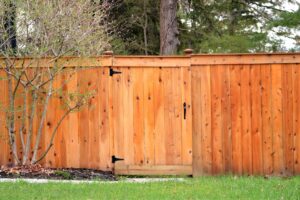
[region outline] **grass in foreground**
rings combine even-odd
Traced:
[[[183,182],[166,182],[144,183],[126,183],[122,182],[116,183],[71,184],[67,183],[29,184],[24,182],[10,183],[0,183],[0,199],[88,199],[170,199],[174,200],[179,199],[273,199],[300,199],[300,176],[288,179],[274,178],[266,179],[259,177],[239,177],[225,176],[223,177],[206,177],[195,179],[188,179]]]

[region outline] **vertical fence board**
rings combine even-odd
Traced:
[[[72,130],[68,132],[67,148],[68,146],[66,154],[67,153],[68,154],[67,159],[67,165],[70,166],[79,167],[79,150],[78,146],[79,142],[79,134],[78,125],[79,127],[78,120],[78,112],[72,112],[68,117],[68,130]],[[68,91],[70,95],[74,94],[74,95],[78,93],[78,89],[77,82],[78,73],[74,73],[70,75],[70,80],[68,86]]]
[[[99,110],[100,116],[99,120],[100,128],[99,126],[100,132],[100,147],[99,151],[100,155],[100,169],[103,170],[110,170],[112,166],[111,161],[111,157],[113,152],[110,151],[112,150],[111,139],[112,139],[110,134],[111,132],[109,122],[109,110],[110,112],[109,105],[109,81],[108,68],[101,68],[100,70],[101,74],[99,74],[100,81],[99,82],[100,86],[99,93]],[[131,101],[132,103],[132,98]]]
[[[172,122],[172,132],[174,136],[173,139],[174,151],[173,164],[177,165],[181,165],[182,163],[182,123],[183,115],[182,110],[183,106],[181,92],[181,78],[182,80],[181,72],[180,68],[172,68],[172,87],[170,88],[172,91],[172,108],[171,106],[172,113],[170,117]]]
[[[192,159],[193,172],[193,176],[199,176],[203,175],[204,165],[208,163],[204,163],[203,159],[204,154],[203,150],[205,151],[202,134],[203,134],[202,129],[204,121],[202,118],[202,107],[201,103],[202,103],[201,99],[202,95],[201,86],[203,84],[201,78],[201,74],[203,68],[197,67],[191,68],[192,76],[192,114],[193,118],[192,143],[193,155]]]
[[[6,120],[5,122],[6,117],[6,113],[7,97],[8,99],[7,92],[7,82],[5,73],[2,69],[0,72],[0,91],[2,95],[2,97],[0,100],[0,143],[0,163],[6,164],[7,162],[8,164],[8,159],[7,159],[9,154],[8,149],[8,138],[6,126]]]
[[[191,80],[191,71],[190,67],[188,68],[181,68],[181,75],[182,79],[180,85],[181,83],[181,92],[182,104],[186,102],[186,115],[185,120],[183,116],[181,117],[182,123],[182,153],[181,151],[182,157],[182,164],[187,165],[193,164],[192,163],[192,114],[191,89],[192,85]]]
[[[232,151],[231,144],[232,146],[231,135],[231,113],[230,88],[230,70],[229,66],[222,66],[221,68],[222,84],[222,95],[221,104],[222,114],[221,112],[222,118],[222,130],[223,150],[223,164],[225,172],[228,173],[231,171],[232,161]]]
[[[88,156],[89,160],[89,166],[92,168],[99,168],[100,159],[99,150],[100,140],[99,135],[100,137],[99,130],[99,97],[100,99],[99,92],[100,86],[99,82],[100,72],[98,69],[91,69],[89,75],[90,78],[88,84],[88,91],[91,91],[92,95],[91,99],[89,99],[88,106],[89,111],[88,115],[88,120],[89,120],[88,124],[90,133],[90,136],[88,141],[89,145],[89,152]]]
[[[273,170],[273,159],[272,155],[273,149],[273,143],[272,138],[273,136],[271,119],[272,115],[272,109],[271,111],[272,102],[271,87],[272,89],[271,78],[271,69],[270,65],[264,65],[262,66],[261,67],[261,73],[262,95],[262,125],[263,145],[263,149],[262,147],[263,155],[263,170],[264,174],[272,174]]]
[[[293,164],[294,160],[293,155],[294,155],[293,148],[293,113],[293,92],[292,88],[293,84],[292,69],[292,65],[283,65],[282,68],[282,89],[283,95],[282,93],[283,114],[283,144],[284,148],[285,166],[285,173],[292,174],[293,174]]]
[[[250,67],[249,65],[245,65],[241,67],[241,116],[242,116],[241,120],[242,126],[241,124],[242,144],[242,161],[243,173],[246,174],[252,174],[252,153],[251,124],[251,98],[250,94],[251,90],[250,81],[252,78],[252,76],[250,76]]]
[[[293,65],[293,110],[293,126],[294,144],[294,174],[299,174],[300,172],[300,65],[298,64],[294,64],[296,65]]]
[[[172,86],[172,76],[173,72],[171,68],[168,68],[164,70],[164,76],[163,74],[164,80],[164,102],[165,100],[164,107],[164,111],[165,115],[164,117],[165,129],[166,139],[165,143],[166,147],[166,164],[170,164],[168,165],[174,164],[175,151],[174,136],[173,132],[174,128],[172,123],[173,121],[172,119],[174,115],[174,111],[172,95],[173,95]]]
[[[283,137],[282,133],[283,129],[282,120],[283,120],[282,113],[282,108],[283,110],[282,103],[282,66],[279,64],[275,64],[277,65],[272,65],[271,69],[272,79],[272,117],[273,139],[273,152],[274,172],[275,174],[279,174],[283,173],[284,169],[284,163],[283,142]]]
[[[241,70],[240,66],[231,66],[230,71],[230,81],[231,89],[230,87],[231,97],[231,109],[232,131],[232,169],[233,173],[240,174],[242,174],[242,146],[241,141],[242,143],[241,132]]]
[[[133,109],[133,86],[131,69],[129,68],[125,68],[122,75],[123,77],[123,86],[122,90],[124,98],[123,104],[122,105],[124,109],[123,115],[124,121],[124,140],[125,144],[124,149],[124,156],[126,156],[125,160],[125,164],[134,163],[134,150],[132,145],[134,140],[134,131],[133,126],[134,122]]]
[[[145,160],[144,159],[144,129],[144,122],[143,118],[144,114],[144,106],[143,108],[144,103],[143,102],[144,98],[143,89],[143,68],[138,68],[133,70],[132,71],[133,75],[134,87],[134,120],[135,118],[134,125],[134,156],[135,164],[143,164]]]
[[[224,172],[223,167],[223,156],[222,125],[221,107],[222,85],[222,77],[221,70],[222,66],[212,66],[211,69],[211,108],[212,136],[212,173],[215,174],[220,174]]]
[[[144,117],[143,115],[144,122],[145,142],[145,164],[150,164],[148,165],[154,164],[155,147],[154,144],[154,115],[153,108],[154,110],[153,91],[153,81],[154,83],[153,76],[154,78],[153,72],[153,68],[146,68],[148,69],[144,69],[143,84],[144,88],[143,89],[144,94],[143,95],[144,101],[143,99],[144,106],[143,104],[144,110]]]
[[[165,105],[164,96],[164,85],[165,79],[163,71],[161,68],[155,68],[153,74],[154,86],[153,84],[154,91],[153,95],[154,101],[154,109],[153,111],[155,115],[154,120],[154,126],[155,130],[154,131],[155,137],[154,141],[155,145],[155,164],[160,165],[164,164],[166,161],[166,136],[164,132],[165,126],[164,120],[165,112],[165,108],[164,110]]]
[[[252,112],[251,119],[252,143],[252,152],[253,170],[253,174],[261,174],[262,172],[262,165],[263,167],[262,158],[262,138],[261,107],[261,84],[260,69],[260,65],[255,65],[257,66],[252,66],[250,67],[251,79],[252,79],[251,84],[251,114]]]
[[[202,146],[201,151],[203,155],[203,161],[202,159],[203,167],[203,173],[206,174],[211,174],[212,170],[212,148],[211,143],[212,145],[211,128],[212,127],[211,120],[211,79],[210,66],[201,66],[200,74],[201,84],[201,92],[200,96],[201,100],[201,122],[194,122],[197,123],[201,123],[201,136]]]
[[[78,114],[78,118],[79,124],[78,128],[79,140],[79,146],[80,154],[79,152],[80,160],[80,167],[83,168],[87,168],[89,164],[88,159],[89,151],[88,147],[89,135],[89,117],[88,106],[84,106]],[[88,90],[88,85],[89,79],[88,70],[80,70],[81,73],[78,74],[78,76],[79,92],[85,94]]]

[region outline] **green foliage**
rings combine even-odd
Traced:
[[[293,12],[282,12],[277,19],[274,20],[269,23],[268,28],[273,31],[277,33],[275,34],[280,37],[286,37],[294,40],[296,45],[293,49],[289,49],[289,50],[294,51],[300,51],[300,38],[299,34],[300,30],[300,7],[297,11]]]
[[[292,12],[284,12],[280,14],[279,19],[275,20],[270,23],[271,25],[271,27],[277,27],[282,26],[280,27],[295,28],[299,28],[300,26],[300,9],[296,10],[298,11]]]
[[[53,173],[58,176],[63,178],[64,179],[71,179],[72,177],[72,176],[69,172],[65,171],[58,170]]]
[[[146,26],[148,48],[147,46],[147,53],[151,55],[152,54],[159,54],[159,0],[144,0],[140,1],[128,0],[110,0],[113,6],[110,12],[111,21],[115,21],[116,23],[118,37],[112,40],[112,45],[113,49],[116,54],[145,54],[146,52],[144,38],[144,26]],[[147,26],[146,23],[146,17],[147,15]]]
[[[198,47],[201,51],[201,53],[213,53],[211,52],[220,53],[242,53],[261,52],[268,51],[267,47],[265,45],[268,40],[266,34],[262,33],[252,33],[248,34],[244,33],[246,34],[232,35],[223,35],[222,37],[216,36],[211,36],[209,37]]]
[[[199,0],[181,0],[178,7],[177,20],[179,24],[179,38],[180,42],[179,51],[181,54],[185,48],[193,48],[195,53],[214,53],[212,52],[224,53],[233,52],[237,53],[241,52],[245,53],[250,52],[272,52],[282,50],[283,43],[284,41],[270,37],[270,29],[268,24],[273,23],[273,27],[285,25],[287,29],[276,32],[288,37],[289,29],[298,26],[300,22],[299,11],[295,13],[281,12],[279,7],[286,1],[264,0],[221,0],[217,1]],[[159,54],[159,0],[144,0],[140,1],[126,0],[113,0],[118,6],[111,12],[114,20],[119,22],[120,36],[113,41],[114,52],[124,54],[145,54],[144,41],[143,35],[144,13],[145,8],[149,21],[147,29],[148,45],[148,54]]]
[[[181,21],[181,30],[183,30],[180,35],[181,47],[182,49],[188,47],[193,48],[195,52],[208,53],[233,53],[264,52],[277,51],[280,41],[272,39],[272,41],[268,36],[268,29],[265,28],[265,25],[272,17],[277,15],[278,11],[275,7],[279,6],[281,3],[270,0],[242,1],[238,0],[225,0],[217,1],[195,0],[191,0],[189,5],[182,6]]]

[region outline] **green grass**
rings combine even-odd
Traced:
[[[264,199],[276,200],[274,199],[300,199],[300,176],[288,179],[274,178],[266,179],[259,177],[240,177],[224,176],[222,177],[206,177],[195,179],[187,179],[183,182],[166,182],[144,183],[127,183],[121,182],[112,184],[108,183],[78,184],[63,183],[33,184],[29,184],[24,182],[10,183],[0,183],[0,199],[6,200],[15,199],[140,199],[169,199],[173,200],[180,199]]]

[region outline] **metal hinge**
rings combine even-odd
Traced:
[[[116,163],[114,162],[125,160],[122,158],[117,158],[114,154],[112,157],[112,163]]]
[[[110,68],[109,71],[109,75],[112,76],[115,74],[121,74],[123,72],[118,71],[114,71],[113,68]]]

